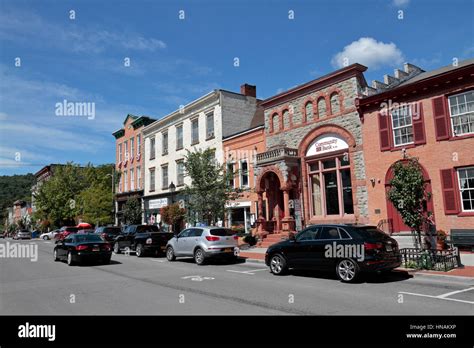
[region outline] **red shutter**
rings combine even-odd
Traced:
[[[426,144],[426,139],[424,125],[423,110],[423,106],[421,102],[416,104],[411,104],[412,116],[413,127],[414,143],[416,145]]]
[[[378,115],[379,124],[380,140],[380,150],[382,151],[386,151],[391,149],[391,144],[390,123],[390,117],[388,112],[384,114],[380,113]]]
[[[456,177],[454,169],[445,169],[440,171],[443,196],[445,213],[447,215],[457,214],[459,212],[458,203],[458,192],[457,188]]]
[[[436,140],[441,141],[439,140],[444,140],[449,139],[450,135],[449,116],[446,103],[446,98],[443,96],[437,97],[432,100],[433,113],[436,133]]]

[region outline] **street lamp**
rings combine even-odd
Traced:
[[[168,188],[169,188],[169,189],[171,193],[171,204],[175,203],[174,202],[174,193],[176,189],[176,187],[173,182],[171,182]]]
[[[115,198],[115,167],[112,167],[112,172],[111,174],[107,174],[105,177],[111,176],[112,180],[112,196],[113,210],[113,214],[114,226],[115,224],[116,215]]]

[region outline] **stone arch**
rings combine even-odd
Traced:
[[[298,148],[298,152],[300,157],[305,157],[306,151],[313,141],[315,139],[319,136],[328,133],[333,133],[337,134],[343,138],[347,142],[349,146],[349,152],[353,152],[356,146],[356,142],[354,136],[349,132],[345,129],[340,126],[333,124],[326,124],[315,128],[305,135],[300,144]]]
[[[256,188],[257,192],[263,192],[264,190],[264,182],[263,180],[267,174],[272,173],[274,173],[278,178],[280,182],[280,188],[284,187],[286,185],[286,181],[284,178],[283,174],[277,166],[273,165],[272,166],[264,167],[258,175],[257,177],[256,184]]]

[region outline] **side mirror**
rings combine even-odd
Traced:
[[[295,234],[291,233],[289,236],[289,240],[295,242],[296,241],[296,237]]]

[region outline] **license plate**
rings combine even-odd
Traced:
[[[166,246],[161,246],[161,250],[165,250],[166,248]]]
[[[391,245],[386,245],[386,250],[388,251],[392,251],[393,250]]]
[[[231,252],[234,250],[231,248],[226,248],[225,247],[224,252]]]
[[[101,249],[99,247],[95,247],[91,250],[94,251],[98,251]]]

